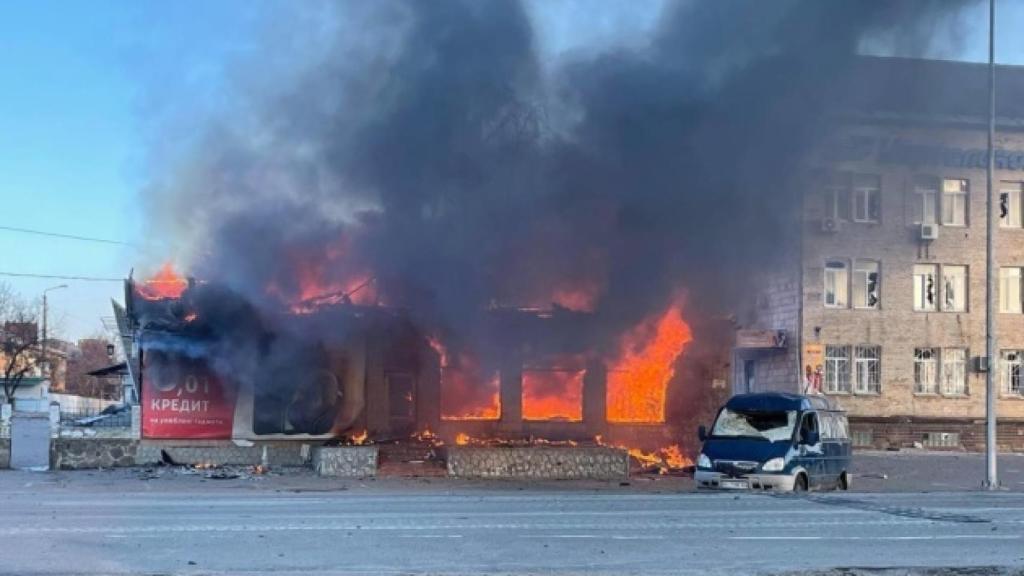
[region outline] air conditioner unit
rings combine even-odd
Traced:
[[[821,227],[822,231],[828,233],[835,233],[839,231],[841,227],[841,220],[835,218],[827,217],[822,220]]]
[[[929,241],[938,239],[939,233],[939,225],[932,223],[921,224],[920,231],[920,238],[923,240],[927,240]]]

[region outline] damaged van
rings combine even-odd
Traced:
[[[709,433],[702,425],[697,431],[703,445],[695,471],[695,482],[699,489],[741,489],[787,491],[805,491],[811,489],[850,489],[851,442],[846,414],[834,402],[823,396],[807,396],[783,393],[758,393],[733,396],[719,411]]]

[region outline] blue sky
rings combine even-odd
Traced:
[[[258,49],[268,23],[288,7],[288,0],[176,0],[172,2],[116,0],[7,0],[0,3],[0,199],[0,224],[106,238],[139,246],[147,234],[137,199],[149,176],[150,156],[164,134],[182,134],[180,122],[198,123],[226,105],[232,68]],[[532,0],[529,7],[540,25],[540,43],[549,57],[609,41],[634,42],[654,23],[660,0],[643,3],[609,0]],[[120,278],[147,260],[139,250],[130,246],[76,242],[0,230],[0,271],[8,272]],[[121,299],[121,285],[115,282],[96,282],[0,278],[31,299],[48,287],[66,282],[70,288],[50,293],[51,319],[61,336],[73,339],[102,330],[101,316],[110,316],[109,299]],[[985,10],[969,15],[978,25],[965,25],[968,49],[961,57],[977,60],[985,58]],[[1013,29],[1020,26],[1002,26],[1000,61],[1020,63],[1024,42]],[[1024,3],[1004,1],[1003,22],[1024,22]]]

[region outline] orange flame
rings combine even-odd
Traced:
[[[580,370],[546,370],[524,369],[522,373],[522,411],[524,420],[558,420],[575,422],[582,421],[582,404],[584,372]]]
[[[174,299],[180,298],[188,286],[188,280],[175,271],[172,264],[169,262],[164,264],[156,274],[141,283],[135,285],[136,292],[142,297],[149,300]]]
[[[607,418],[609,422],[626,423],[661,423],[665,421],[665,406],[667,386],[675,374],[675,362],[692,338],[690,327],[683,318],[681,304],[677,301],[659,316],[649,318],[625,334],[621,340],[619,356],[609,367],[607,386]]]
[[[439,354],[441,369],[441,417],[445,420],[496,420],[500,418],[500,383],[498,371],[492,370],[488,374],[475,357],[465,353],[450,355],[446,346],[437,337],[429,337],[427,343]]]
[[[365,430],[361,431],[361,432],[351,436],[350,441],[352,445],[359,446],[365,444],[368,438],[368,432]]]

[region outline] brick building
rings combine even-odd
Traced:
[[[837,399],[850,413],[855,445],[884,447],[918,444],[933,447],[980,447],[984,444],[985,374],[977,369],[976,358],[985,355],[986,132],[987,66],[974,64],[866,57],[859,62],[847,85],[872,88],[851,90],[835,101],[827,144],[815,151],[798,183],[803,192],[798,238],[782,266],[762,278],[754,312],[736,340],[733,381],[735,391],[819,389]],[[1024,99],[1024,67],[999,67],[997,74],[997,130],[994,185],[1000,197],[995,246],[998,271],[998,387],[999,443],[1004,449],[1024,450],[1024,303]]]

